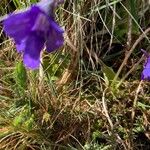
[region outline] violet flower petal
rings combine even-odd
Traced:
[[[43,12],[39,12],[39,13],[34,23],[34,25],[31,30],[34,31],[40,32],[39,31],[43,32],[44,36],[46,36],[48,31],[49,31],[50,25],[48,18],[48,16],[46,16]]]
[[[24,51],[26,44],[26,39],[24,39],[20,42],[16,43],[16,48],[19,53]]]
[[[4,27],[4,31],[11,37],[14,38],[15,42],[20,45],[22,40],[29,34],[32,27],[33,26],[37,16],[39,12],[39,8],[33,6],[32,9],[28,10],[27,11],[16,14],[11,14],[6,20],[5,19],[3,23]]]
[[[50,29],[48,35],[48,37],[46,43],[46,50],[49,52],[51,52],[55,50],[56,49],[57,49],[63,45],[64,41],[63,32],[64,34],[64,32],[52,18],[50,18]]]
[[[63,33],[64,32],[59,25],[55,22],[54,18],[53,11],[56,6],[55,5],[55,0],[43,0],[25,11],[15,14],[10,15],[3,23],[4,25],[4,29],[7,34],[15,40],[18,52],[22,52],[25,66],[29,68],[34,69],[38,68],[40,63],[40,55],[41,51],[45,44],[46,44],[47,48],[47,51],[50,52],[60,47],[63,43],[64,42]],[[62,2],[62,0],[59,1]]]
[[[59,48],[63,45],[64,39],[62,34],[58,32],[54,31],[50,33],[49,32],[48,40],[46,42],[46,48],[47,52],[51,52]]]
[[[149,56],[146,61],[145,66],[144,64],[144,68],[141,74],[141,79],[143,80],[147,80],[145,79],[150,80],[150,56]]]
[[[39,67],[40,61],[40,55],[42,48],[43,48],[45,39],[44,40],[43,36],[36,35],[38,34],[35,32],[31,32],[26,41],[26,45],[23,58],[24,60],[24,62],[25,66],[31,69],[37,69]]]

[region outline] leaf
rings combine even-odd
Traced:
[[[24,126],[27,131],[31,131],[33,127],[34,123],[34,115],[32,114],[30,118],[29,117],[27,121],[25,121]]]
[[[150,107],[149,105],[146,105],[140,102],[139,103],[138,101],[137,106],[140,107],[144,110],[146,110],[146,108],[149,109]]]
[[[108,86],[109,85],[111,84],[113,80],[116,75],[116,74],[111,67],[109,67],[101,61],[100,62],[102,66],[102,70],[104,77],[105,82]]]
[[[22,89],[25,89],[26,87],[27,75],[26,70],[22,62],[18,62],[16,65],[15,72],[15,79],[18,86],[19,87]]]
[[[20,115],[16,117],[15,118],[13,121],[13,125],[18,128],[19,127],[21,126],[24,120],[24,118]]]

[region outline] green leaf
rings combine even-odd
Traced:
[[[101,61],[100,62],[102,66],[102,70],[104,77],[105,83],[108,85],[110,85],[112,82],[116,74],[111,67],[109,67]]]
[[[34,121],[34,115],[32,114],[30,118],[29,117],[27,121],[25,121],[24,126],[27,131],[31,131],[33,129]]]
[[[24,120],[24,118],[20,115],[16,117],[15,118],[13,121],[13,125],[18,128],[19,127],[21,126]]]
[[[18,86],[19,87],[22,89],[25,89],[26,87],[27,75],[26,70],[22,62],[18,62],[16,65],[15,72],[15,79]]]
[[[140,102],[139,103],[138,101],[137,106],[142,108],[144,111],[147,107],[148,110],[150,107],[149,105],[146,105]]]

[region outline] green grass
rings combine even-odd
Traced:
[[[0,149],[9,150],[114,150],[150,150],[150,132],[149,128],[150,124],[150,90],[148,81],[140,81],[140,75],[143,67],[144,59],[141,49],[149,50],[149,26],[150,22],[149,17],[149,5],[148,1],[126,0],[108,0],[94,1],[80,0],[72,1],[66,0],[64,4],[56,10],[56,18],[60,25],[65,28],[65,42],[63,47],[57,51],[51,54],[43,53],[43,66],[40,70],[32,71],[23,67],[21,56],[16,51],[14,42],[5,35],[1,23],[0,26],[0,120]],[[0,1],[0,17],[16,10],[24,8],[37,1],[4,0],[6,1]]]

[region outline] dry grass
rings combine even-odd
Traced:
[[[147,39],[149,35],[148,21],[146,20],[149,10],[147,9],[148,1],[142,1],[140,5],[137,2],[137,8],[140,12],[138,15],[140,21],[136,22],[135,16],[132,15],[133,8],[129,5],[127,1],[120,3],[120,1],[103,1],[96,0],[90,1],[86,0],[68,1],[66,0],[64,5],[58,9],[56,17],[59,22],[65,29],[65,43],[63,48],[51,55],[43,53],[43,74],[39,86],[39,75],[38,71],[26,71],[21,66],[21,72],[19,72],[16,64],[21,60],[20,55],[16,54],[14,44],[4,36],[1,28],[0,33],[2,41],[0,45],[0,104],[1,108],[0,125],[0,149],[25,150],[29,149],[34,150],[57,150],[55,149],[64,150],[101,150],[105,149],[126,150],[143,150],[150,149],[150,133],[149,129],[150,123],[150,95],[149,82],[139,80],[141,69],[141,63],[143,60],[142,53],[138,51],[141,48],[149,48]],[[109,77],[110,71],[109,66],[116,72]],[[7,11],[3,9],[3,15]],[[20,73],[24,76],[20,79]],[[7,5],[4,1],[3,6]]]

